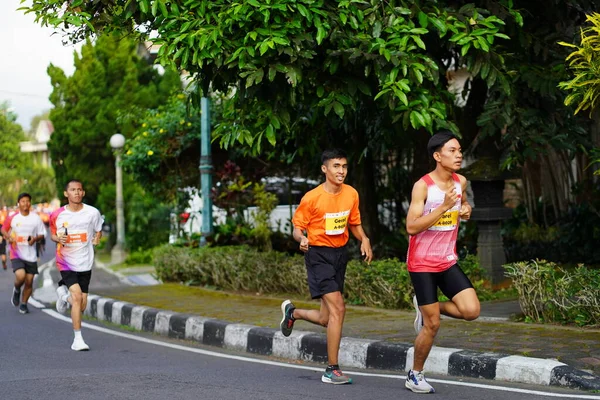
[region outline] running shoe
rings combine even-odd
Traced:
[[[408,373],[407,378],[405,383],[405,387],[415,393],[435,393],[435,389],[427,382],[424,376],[423,372],[418,372],[415,374],[412,369]]]
[[[67,310],[68,304],[68,303],[65,299],[69,292],[67,287],[64,285],[60,285],[56,290],[57,295],[56,308],[57,312],[62,313],[63,313]]]
[[[21,292],[15,288],[13,286],[13,293],[11,299],[11,301],[12,305],[16,307],[19,306],[20,302],[20,298]]]
[[[423,319],[421,311],[420,311],[416,295],[414,295],[413,298],[413,305],[415,309],[416,313],[416,315],[413,326],[416,333],[418,335],[421,330],[423,326]]]
[[[28,307],[27,304],[23,303],[19,305],[19,311],[21,314],[25,314],[29,313]]]
[[[71,349],[75,351],[88,351],[89,349],[89,347],[82,338],[74,338],[74,340],[72,344]]]
[[[331,369],[328,367],[322,377],[322,383],[328,383],[336,385],[343,384],[351,384],[353,379],[343,374],[339,368]]]
[[[281,309],[283,316],[280,324],[280,328],[283,335],[287,337],[292,333],[293,327],[295,320],[293,317],[293,311],[295,310],[295,306],[293,304],[290,300],[285,300],[281,305]]]

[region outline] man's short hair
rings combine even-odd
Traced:
[[[67,191],[70,184],[71,183],[78,183],[82,185],[83,188],[83,184],[80,180],[76,179],[70,179],[66,184],[64,188],[65,191]]]
[[[332,149],[325,150],[322,154],[321,159],[323,165],[325,165],[327,161],[331,160],[332,159],[339,159],[346,158],[347,160],[347,154],[343,150],[336,148]]]
[[[31,202],[31,195],[29,193],[23,192],[18,195],[17,202],[18,203],[22,198],[27,197],[28,197]]]
[[[453,139],[458,139],[451,131],[447,130],[441,130],[432,136],[428,142],[427,147],[428,153],[431,158],[434,153],[440,151],[445,144],[449,141]]]

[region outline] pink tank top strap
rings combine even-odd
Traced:
[[[430,177],[428,173],[421,178],[428,186],[431,186],[435,184],[431,177]]]
[[[452,177],[455,182],[460,183],[460,179],[458,175],[456,173],[452,173]]]

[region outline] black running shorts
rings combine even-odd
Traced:
[[[92,271],[89,271],[80,272],[72,271],[60,271],[61,276],[64,283],[68,288],[75,284],[79,284],[83,293],[89,293],[89,284],[91,279]]]
[[[310,294],[313,299],[321,298],[325,294],[338,291],[343,293],[344,282],[348,257],[347,247],[336,248],[316,246],[310,246],[308,251],[305,254],[305,263],[307,271],[307,278]]]
[[[26,261],[19,259],[11,259],[11,263],[13,270],[13,272],[18,270],[19,269],[25,269],[26,274],[31,274],[33,275],[38,274],[38,266],[37,262],[32,262]]]
[[[437,289],[439,287],[443,294],[450,299],[462,291],[469,288],[474,288],[469,279],[460,268],[457,264],[455,264],[443,272],[409,272],[417,298],[418,304],[422,306],[438,302]]]

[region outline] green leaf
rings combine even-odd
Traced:
[[[394,92],[396,95],[405,106],[408,106],[408,99],[405,93],[399,90]]]
[[[158,7],[159,0],[154,0],[151,7],[151,12],[153,16],[156,16]]]
[[[429,20],[432,24],[439,32],[441,37],[445,35],[447,31],[447,27],[446,27],[445,23],[444,23],[438,19],[437,18],[429,17]]]
[[[411,124],[414,129],[418,129],[420,127],[425,127],[426,125],[425,120],[421,114],[418,111],[414,110],[410,112],[410,120]]]
[[[266,138],[271,145],[274,146],[276,145],[276,141],[275,130],[272,124],[270,124],[267,126],[266,133]]]
[[[423,82],[423,76],[421,72],[417,69],[413,69],[413,72],[418,82],[421,83]]]
[[[467,53],[471,46],[471,43],[467,43],[466,45],[462,46],[461,51],[461,55],[464,57]]]
[[[358,89],[364,94],[368,96],[371,96],[371,90],[369,86],[362,81],[358,81],[357,84]]]
[[[269,49],[268,41],[266,40],[262,42],[260,46],[260,54],[261,56],[265,54]]]
[[[477,41],[478,41],[483,51],[487,52],[489,51],[489,45],[486,39],[480,36],[478,38],[477,36]]]
[[[336,101],[334,102],[333,103],[333,107],[335,112],[339,117],[339,118],[343,119],[345,110],[344,111],[344,106],[340,103]]]
[[[378,21],[377,20],[373,26],[373,31],[372,33],[373,37],[378,38],[380,37],[382,29],[382,25],[381,22]]]
[[[461,33],[454,34],[449,40],[449,41],[453,42],[457,42],[467,36],[467,33],[463,32],[459,32]]]
[[[321,98],[323,97],[325,90],[323,86],[320,86],[318,87],[316,92],[318,97]]]
[[[149,9],[149,4],[148,0],[140,0],[139,3],[140,11],[145,14],[148,13]]]
[[[163,17],[167,18],[169,14],[164,0],[159,0],[159,6],[161,13],[163,16]]]
[[[427,14],[421,11],[419,11],[418,16],[419,23],[422,28],[427,28],[428,24],[428,19]]]
[[[505,34],[499,33],[495,33],[494,36],[504,39],[510,40],[510,37]]]
[[[425,44],[422,39],[418,36],[410,36],[417,45],[419,47],[424,50],[426,50],[426,48]]]

